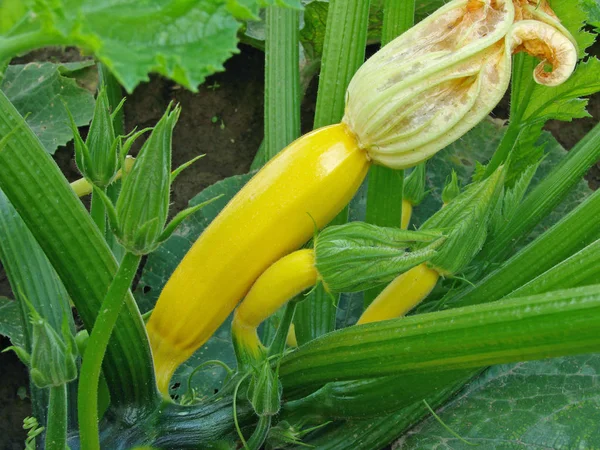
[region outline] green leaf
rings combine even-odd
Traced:
[[[591,117],[586,109],[589,100],[580,98],[600,91],[600,80],[598,76],[600,69],[600,60],[591,57],[588,61],[580,63],[573,75],[562,85],[555,87],[548,87],[536,84],[527,103],[523,116],[522,123],[529,125],[539,122],[543,122],[553,119],[568,121],[577,118]]]
[[[11,30],[24,16],[27,10],[25,2],[21,2],[12,0],[0,0],[0,34],[3,34]]]
[[[4,297],[0,297],[0,335],[8,337],[11,341],[12,345],[25,348],[25,340],[23,328],[21,324],[21,318],[19,308],[17,302]]]
[[[311,59],[320,58],[323,52],[323,46],[325,38],[325,32],[329,2],[321,1],[313,1],[306,6],[304,13],[304,26],[300,32],[300,39],[307,54]]]
[[[142,312],[153,308],[160,292],[170,276],[189,249],[203,231],[231,199],[245,184],[251,177],[252,173],[228,178],[209,187],[189,201],[189,206],[195,206],[221,195],[223,195],[183,221],[168,240],[149,256],[135,295]],[[230,331],[231,318],[220,327],[206,344],[178,369],[171,381],[171,395],[180,396],[186,393],[188,377],[197,366],[208,360],[218,359],[230,365],[235,363]],[[194,375],[192,385],[200,396],[213,394],[215,389],[219,389],[226,373],[217,366],[210,366]]]
[[[594,26],[596,29],[596,31],[600,31],[600,0],[582,0],[581,4],[583,9],[586,13],[587,17],[586,22],[590,25]]]
[[[581,356],[499,366],[491,368],[479,378],[468,384],[454,400],[444,406],[438,414],[444,423],[466,440],[487,449],[558,448],[570,449],[581,448],[598,448],[600,444],[600,430],[597,425],[600,420],[600,399],[596,384],[600,369],[600,355]],[[458,450],[472,448],[449,434],[438,421],[430,417],[408,433],[407,437],[402,440],[403,448],[433,448]]]
[[[579,49],[579,56],[583,57],[587,48],[594,43],[596,35],[584,30],[583,28],[588,19],[585,6],[584,1],[580,0],[571,1],[557,0],[549,0],[552,8],[560,20],[562,24],[573,36],[577,42]]]
[[[64,145],[73,138],[65,105],[72,113],[78,126],[88,125],[93,115],[94,105],[94,98],[92,93],[78,85],[73,77],[78,70],[95,65],[93,61],[88,61],[84,63],[63,64],[41,63],[32,63],[24,65],[12,65],[7,68],[4,79],[0,82],[0,88],[10,100],[22,116],[26,117],[28,124],[40,140],[48,153],[53,154],[59,146]]]
[[[148,73],[155,72],[166,76],[192,90],[196,90],[205,77],[217,71],[222,71],[224,61],[237,51],[237,31],[240,25],[228,9],[227,1],[221,0],[156,0],[144,2],[132,2],[128,0],[61,0],[33,2],[29,13],[37,28],[34,34],[19,36],[24,39],[5,39],[0,59],[13,56],[18,53],[47,45],[75,45],[90,53],[107,66],[127,91],[131,92],[138,83],[148,80]],[[255,1],[244,0],[243,4],[256,5]]]

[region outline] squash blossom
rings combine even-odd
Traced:
[[[542,60],[534,75],[536,82],[553,86],[566,80],[573,70],[577,59],[577,52],[571,38],[545,3],[538,7],[533,2],[496,0],[454,0],[379,51],[358,70],[347,89],[345,114],[341,123],[319,129],[300,138],[283,150],[244,186],[199,237],[166,283],[147,326],[160,390],[166,394],[171,376],[178,366],[204,344],[250,290],[259,277],[274,263],[298,249],[313,236],[315,229],[326,226],[353,197],[373,163],[399,169],[414,166],[426,160],[471,129],[487,115],[501,99],[509,84],[512,52],[525,51]],[[253,338],[254,332],[251,326],[247,331]]]
[[[542,60],[534,72],[535,81],[552,87],[565,81],[573,71],[577,60],[577,52],[573,39],[560,23],[546,2],[517,0],[513,2],[500,0],[454,0],[380,50],[359,69],[350,84],[347,93],[347,105],[343,120],[352,130],[375,163],[401,169],[413,166],[428,158],[463,135],[488,115],[501,99],[508,88],[511,72],[511,53],[524,51]],[[552,71],[545,70],[547,65],[552,65]]]

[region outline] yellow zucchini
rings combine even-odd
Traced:
[[[153,353],[158,384],[163,393],[167,393],[169,381],[175,369],[209,338],[247,293],[254,282],[272,263],[298,248],[312,237],[316,226],[323,227],[335,217],[351,199],[366,175],[370,163],[366,152],[359,147],[355,135],[343,124],[337,124],[314,131],[295,141],[264,167],[229,203],[198,239],[176,269],[161,293],[147,327]]]

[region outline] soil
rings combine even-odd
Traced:
[[[246,173],[262,140],[263,112],[264,53],[249,47],[241,45],[241,52],[230,59],[225,66],[227,71],[211,76],[194,94],[158,76],[153,76],[149,82],[141,85],[129,96],[125,105],[126,129],[141,128],[154,125],[162,115],[170,101],[182,105],[181,115],[173,137],[173,168],[201,154],[207,155],[182,173],[176,181],[172,195],[173,214],[187,206],[188,200],[203,189],[219,180],[233,175]],[[0,450],[22,449],[26,434],[22,428],[22,421],[31,411],[28,399],[22,397],[28,386],[26,370],[12,353],[0,353]],[[564,147],[570,149],[600,120],[600,95],[592,97],[589,110],[594,118],[578,120],[572,123],[552,122],[546,126]],[[20,61],[57,59],[63,61],[79,60],[80,54],[74,49],[61,50],[47,49],[29,55]],[[73,158],[72,145],[56,151],[55,159],[69,180],[76,180],[79,176]],[[302,122],[304,131],[308,131],[312,126],[317,83],[315,78],[309,86],[303,103]],[[0,266],[0,296],[12,297],[6,276]],[[595,166],[587,176],[594,189],[600,185],[600,166]],[[507,118],[507,100],[492,113],[499,118]],[[0,350],[9,345],[8,339],[1,339]],[[134,149],[133,154],[139,150],[141,140]]]

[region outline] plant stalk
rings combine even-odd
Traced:
[[[370,0],[331,0],[329,5],[317,99],[314,125],[314,129],[340,122],[344,114],[346,90],[354,74],[364,61],[367,35]],[[339,296],[332,297],[319,284],[306,299],[298,305],[295,318],[296,335],[299,345],[333,330],[335,326],[335,317]],[[346,223],[348,219],[348,210],[346,206],[329,225],[336,225]]]
[[[401,222],[404,178],[404,170],[395,170],[382,166],[373,166],[369,173],[365,222],[387,227],[399,227]],[[385,45],[410,28],[414,25],[415,0],[385,0],[381,45]],[[364,294],[364,304],[366,308],[378,295],[382,291],[383,287],[368,290]]]
[[[49,401],[49,408],[46,431],[45,442],[45,450],[65,450],[67,438],[67,385],[63,384],[58,386],[54,386],[50,388]]]
[[[90,210],[90,214],[94,222],[100,231],[102,235],[105,235],[106,229],[106,215],[105,206],[101,198],[94,192],[92,192]],[[106,192],[105,187],[102,191]]]
[[[112,332],[123,304],[123,300],[130,287],[140,262],[142,256],[127,252],[124,257],[103,302],[88,341],[88,345],[84,356],[80,374],[78,398],[80,437],[82,448],[92,450],[100,450],[98,426],[98,385],[103,358]]]

